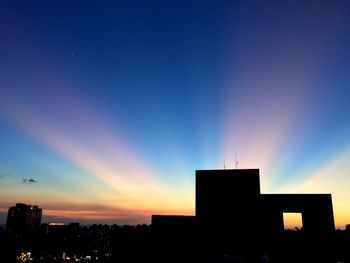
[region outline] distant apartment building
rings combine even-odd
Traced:
[[[20,203],[15,204],[17,205],[9,208],[8,213],[6,225],[6,232],[11,233],[18,234],[31,232],[39,228],[41,223],[42,213],[42,209],[35,205],[34,206]]]

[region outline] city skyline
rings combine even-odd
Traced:
[[[350,136],[349,74],[350,62],[350,3],[343,1],[309,1],[305,3],[290,1],[254,1],[247,3],[222,1],[132,1],[127,3],[90,1],[1,1],[0,10],[0,223],[6,223],[7,208],[17,203],[38,204],[43,210],[43,222],[54,221],[119,224],[150,223],[152,214],[193,215],[195,206],[194,170],[235,168],[237,159],[239,168],[260,168],[262,193],[332,193],[335,223],[340,228],[350,223]]]

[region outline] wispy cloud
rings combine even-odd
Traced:
[[[34,179],[31,178],[27,179],[29,178],[25,178],[22,180],[23,184],[31,184],[39,182],[38,181]]]
[[[10,174],[8,174],[0,173],[0,180],[5,178],[6,177],[10,177]]]

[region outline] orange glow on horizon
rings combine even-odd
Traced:
[[[24,200],[32,200],[45,206],[46,200],[54,200],[61,197],[68,202],[85,200],[109,205],[118,204],[118,209],[125,209],[131,214],[141,208],[144,210],[143,214],[156,208],[159,211],[170,211],[174,213],[181,211],[193,211],[192,192],[182,192],[181,197],[175,190],[161,182],[147,165],[137,155],[130,151],[123,138],[112,135],[112,129],[107,126],[85,107],[81,108],[74,108],[74,102],[67,103],[67,108],[62,109],[64,115],[70,116],[68,122],[72,123],[72,127],[78,126],[81,131],[79,137],[75,137],[57,125],[51,120],[44,113],[16,101],[11,103],[21,106],[15,108],[11,107],[10,103],[6,103],[5,108],[7,117],[32,136],[82,169],[88,174],[103,183],[105,188],[94,189],[93,180],[90,181],[89,191],[98,193],[90,197],[83,193],[66,192],[64,188],[60,189],[54,189],[48,194],[41,188],[39,193],[27,189],[19,195],[25,196]],[[91,213],[92,218],[104,217],[104,215]],[[6,198],[15,201],[17,193],[10,198],[8,194]],[[80,214],[87,215],[84,211],[78,209]],[[74,214],[71,210],[63,215]],[[54,210],[49,210],[56,215]],[[90,144],[84,144],[87,140]]]

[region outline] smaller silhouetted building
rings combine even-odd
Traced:
[[[8,213],[6,225],[6,230],[8,233],[19,234],[31,232],[40,228],[41,223],[42,213],[42,209],[35,205],[34,206],[20,203],[15,204],[17,205],[9,208]]]
[[[171,215],[152,215],[152,229],[156,231],[175,232],[173,231],[180,232],[187,232],[192,230],[195,226],[195,219],[197,219],[193,216]]]

